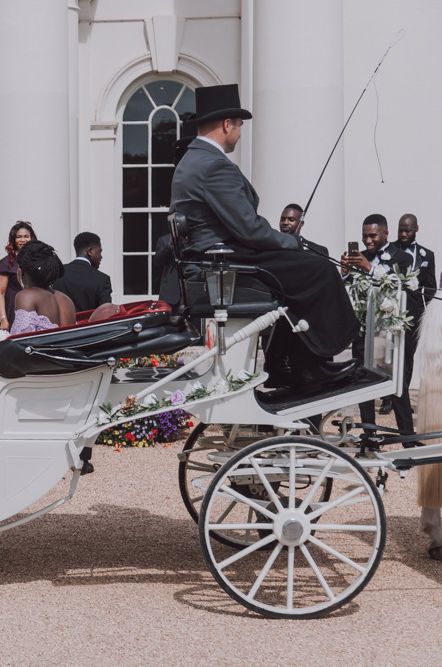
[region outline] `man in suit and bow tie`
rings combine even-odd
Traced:
[[[414,356],[418,340],[418,326],[427,304],[433,296],[437,288],[435,272],[435,256],[433,251],[417,243],[416,236],[419,228],[416,216],[408,213],[401,216],[398,225],[398,238],[394,245],[410,255],[412,259],[412,269],[419,271],[418,277],[419,289],[409,294],[407,303],[409,312],[414,317],[413,328],[407,332],[409,340],[405,352],[405,371],[406,383],[410,383],[413,371]]]
[[[434,252],[416,242],[416,234],[419,230],[418,222],[415,214],[407,213],[400,217],[398,225],[398,239],[394,241],[394,245],[412,256],[412,269],[419,271],[418,277],[419,289],[414,292],[410,292],[408,296],[408,304],[409,314],[413,316],[413,328],[406,331],[405,363],[404,371],[407,384],[410,384],[413,372],[414,358],[418,340],[418,325],[427,305],[436,291],[435,262]],[[391,397],[384,397],[379,413],[387,415],[391,408]]]
[[[370,276],[376,276],[376,270],[378,266],[385,272],[391,272],[396,265],[399,272],[405,275],[412,264],[411,255],[388,241],[388,224],[386,218],[380,214],[371,214],[364,220],[362,228],[362,239],[366,249],[360,253],[355,253],[350,256],[346,254],[340,258],[343,266],[342,273],[345,278],[350,269],[354,267],[365,272]],[[398,428],[401,434],[409,435],[414,433],[413,416],[409,395],[409,382],[404,374],[402,397],[392,396],[392,403]],[[362,423],[375,424],[375,401],[367,401],[359,405]],[[358,335],[353,344],[353,355],[362,361],[364,357],[364,337]],[[411,292],[407,292],[407,310],[411,309],[409,305]],[[414,446],[414,442],[404,443],[404,447]]]
[[[110,276],[98,270],[102,259],[102,250],[100,236],[90,232],[82,232],[75,237],[74,246],[76,253],[76,258],[68,264],[64,265],[64,275],[55,282],[54,287],[68,295],[73,301],[77,312],[96,309],[101,304],[111,302],[111,296],[112,290]]]
[[[326,259],[303,252],[296,235],[284,234],[272,228],[268,221],[257,213],[259,198],[252,186],[227,155],[233,151],[240,137],[244,120],[251,119],[253,114],[241,108],[237,84],[197,88],[195,92],[198,134],[177,166],[172,180],[171,211],[183,212],[187,216],[188,235],[184,250],[185,256],[196,261],[203,259],[205,251],[217,243],[223,242],[234,251],[233,261],[260,267],[276,276],[284,289],[287,304],[296,317],[306,319],[311,327],[307,332],[297,335],[288,334],[285,345],[290,357],[293,384],[304,389],[315,390],[326,384],[334,384],[349,377],[354,371],[354,362],[346,367],[336,366],[325,360],[344,349],[356,333],[358,325],[345,289],[334,267]],[[193,271],[200,271],[195,265]]]

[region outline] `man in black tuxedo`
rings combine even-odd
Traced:
[[[74,246],[76,253],[76,259],[64,266],[64,275],[55,282],[54,287],[68,295],[73,301],[77,312],[96,309],[101,304],[111,302],[111,296],[112,290],[110,276],[98,270],[102,259],[102,250],[100,236],[90,232],[82,232],[75,237]]]
[[[400,273],[405,274],[412,265],[412,259],[410,255],[388,241],[388,226],[386,218],[380,214],[373,214],[364,219],[362,230],[362,239],[367,250],[350,255],[345,254],[341,257],[342,271],[344,278],[353,267],[365,272],[371,276],[375,275],[378,266],[386,272],[391,272],[396,265]],[[409,384],[404,373],[403,391],[401,397],[392,396],[392,404],[398,428],[402,434],[409,435],[414,433],[413,416],[409,395]],[[375,402],[373,400],[359,404],[362,423],[375,424]],[[353,344],[353,356],[363,361],[364,355],[364,337],[358,335]],[[407,291],[407,310],[409,310],[410,293]],[[412,447],[415,443],[404,443],[404,447]]]
[[[226,154],[231,153],[240,137],[243,121],[252,117],[249,111],[241,109],[237,84],[196,88],[196,119],[199,135],[189,146],[186,153],[177,166],[172,180],[171,211],[179,211],[186,214],[189,232],[184,250],[186,258],[200,260],[206,250],[222,241],[234,251],[233,260],[261,268],[275,275],[284,289],[287,304],[296,317],[306,319],[311,327],[307,332],[297,335],[288,334],[285,346],[290,357],[293,384],[304,389],[314,389],[343,380],[353,373],[354,364],[339,368],[324,360],[344,349],[354,336],[358,326],[350,301],[335,268],[326,259],[303,252],[296,236],[282,233],[272,228],[268,221],[257,213],[259,198],[252,186]]]
[[[419,289],[410,293],[408,297],[408,305],[409,313],[414,317],[413,328],[407,332],[409,340],[405,350],[405,366],[404,370],[407,383],[410,383],[413,371],[414,356],[418,340],[418,326],[426,305],[434,295],[437,288],[435,272],[435,257],[434,252],[416,242],[416,234],[419,228],[416,216],[412,214],[403,214],[399,220],[398,229],[398,240],[393,243],[412,257],[412,269],[419,271],[418,277]]]
[[[100,236],[90,232],[82,232],[75,237],[74,246],[76,253],[76,259],[64,266],[64,275],[55,281],[54,287],[68,295],[74,303],[77,312],[96,309],[101,304],[111,302],[111,296],[112,290],[110,276],[98,270],[102,257],[102,250]],[[94,472],[94,467],[90,461],[92,454],[92,448],[84,447],[80,454],[81,461],[83,459],[82,475]]]
[[[395,246],[408,253],[412,258],[412,269],[419,271],[418,277],[419,289],[414,292],[410,292],[408,296],[408,304],[409,314],[413,316],[413,328],[406,331],[405,362],[404,370],[406,381],[410,385],[413,372],[414,358],[418,340],[419,331],[418,326],[427,304],[431,299],[437,288],[435,272],[435,259],[434,252],[416,242],[416,233],[420,230],[415,214],[407,213],[400,217],[398,225],[398,239],[394,242]],[[379,413],[387,415],[391,408],[391,397],[384,397]]]

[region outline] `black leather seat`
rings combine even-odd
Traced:
[[[182,297],[183,305],[189,308],[192,317],[213,317],[214,309],[210,303],[208,295],[206,282],[200,279],[198,274],[202,275],[202,270],[197,268],[194,274],[199,277],[186,277],[183,268],[186,264],[182,246],[183,240],[188,234],[186,219],[185,215],[179,211],[168,216],[173,244],[173,248]],[[236,278],[234,297],[232,305],[227,308],[228,316],[240,318],[258,316],[276,309],[280,304],[273,295],[269,287],[253,275],[253,266],[250,273],[238,272]],[[207,256],[201,255],[201,261],[208,260]]]

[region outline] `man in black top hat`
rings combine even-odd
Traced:
[[[353,371],[354,365],[334,365],[325,359],[344,349],[356,335],[358,324],[344,286],[334,266],[325,259],[303,252],[296,236],[282,233],[272,228],[268,221],[257,213],[259,199],[252,186],[226,155],[232,152],[240,137],[243,121],[252,118],[251,112],[241,108],[237,84],[196,88],[196,120],[199,135],[189,146],[186,153],[176,168],[172,183],[171,210],[183,212],[187,217],[189,233],[185,248],[186,256],[196,259],[217,242],[224,242],[234,251],[233,260],[262,268],[276,276],[282,285],[288,306],[297,318],[305,318],[311,327],[307,332],[295,336],[288,332],[285,345],[289,353],[294,385],[309,388],[316,388],[346,379]]]

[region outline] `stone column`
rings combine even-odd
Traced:
[[[2,3],[0,27],[0,61],[2,65],[0,72],[0,129],[1,135],[0,198],[2,209],[3,236],[6,242],[6,231],[18,219],[30,220],[34,226],[38,237],[52,244],[64,259],[70,257],[69,149],[69,121],[68,100],[69,86],[68,55],[68,12],[66,0],[40,0],[36,3],[24,0]]]
[[[253,150],[252,179],[261,199],[261,212],[277,227],[282,207],[290,201],[305,206],[328,155],[343,125],[342,5],[340,0],[296,0],[280,0],[276,4],[270,0],[255,0],[254,6],[253,105]],[[336,152],[327,170],[307,215],[304,229],[306,237],[328,246],[331,253],[341,252],[344,239],[344,200],[343,155],[341,146]]]

